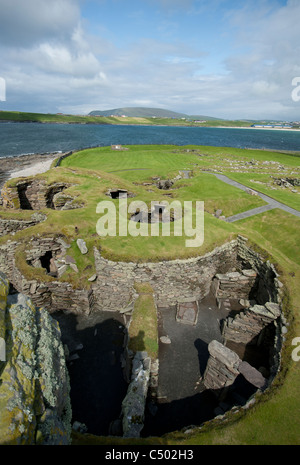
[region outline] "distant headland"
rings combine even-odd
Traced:
[[[286,129],[300,129],[300,121],[290,122],[292,121],[248,120],[229,120],[202,115],[189,115],[182,113],[178,113],[170,110],[154,108],[133,107],[101,111],[95,110],[86,115],[75,115],[59,113],[54,114],[48,113],[37,113],[14,111],[0,111],[0,122],[21,122],[67,124],[98,124],[121,125],[170,126],[208,127],[237,128],[245,128]]]

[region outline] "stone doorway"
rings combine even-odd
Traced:
[[[27,210],[33,210],[33,207],[28,195],[30,190],[31,184],[32,183],[21,183],[17,186],[17,190],[20,204],[20,209]]]

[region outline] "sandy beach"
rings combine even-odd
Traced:
[[[20,170],[14,171],[10,173],[9,179],[21,177],[25,177],[32,176],[48,171],[50,168],[52,163],[57,157],[51,159],[33,164],[33,165],[27,168],[24,168]]]
[[[13,157],[0,158],[0,190],[6,181],[13,178],[33,176],[38,174],[43,173],[49,170],[53,161],[58,158],[63,154],[60,153],[51,153],[47,154],[36,154],[24,155]]]

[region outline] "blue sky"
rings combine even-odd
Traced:
[[[0,0],[0,76],[6,82],[6,101],[0,101],[0,109],[81,114],[86,114],[93,110],[103,110],[120,107],[141,106],[169,109],[189,114],[200,114],[230,119],[235,118],[300,120],[299,103],[292,99],[292,80],[300,74],[300,0],[209,0],[50,0]]]

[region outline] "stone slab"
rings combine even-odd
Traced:
[[[244,376],[246,380],[256,387],[261,389],[265,387],[267,383],[267,381],[261,373],[255,368],[245,361],[241,361],[238,368],[239,372]]]
[[[198,306],[197,301],[194,301],[190,302],[182,302],[177,304],[176,321],[180,323],[194,325],[196,325],[198,318]]]
[[[211,356],[218,360],[228,367],[237,368],[240,360],[237,354],[219,342],[215,340],[214,340],[210,342],[208,346],[208,350]]]

